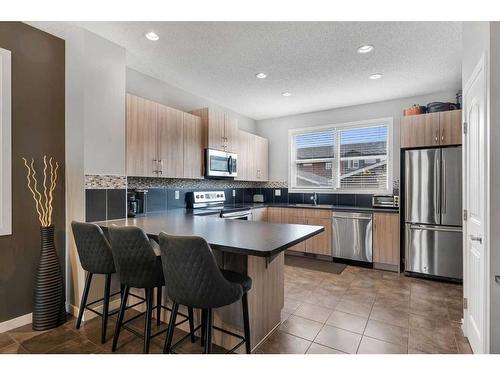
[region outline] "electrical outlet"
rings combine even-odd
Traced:
[[[236,197],[236,191],[234,188],[232,191],[232,196],[235,197]]]
[[[275,192],[275,196],[281,196],[281,190],[280,189],[276,189]]]
[[[175,191],[175,200],[179,200],[180,198],[180,196],[179,191]]]

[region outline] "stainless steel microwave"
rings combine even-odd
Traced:
[[[210,149],[206,149],[205,170],[205,176],[211,178],[233,178],[237,176],[237,154],[216,150]]]

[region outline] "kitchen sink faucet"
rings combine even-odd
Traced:
[[[317,204],[317,194],[315,191],[310,198],[310,200],[314,201],[313,202],[313,205],[316,206]]]

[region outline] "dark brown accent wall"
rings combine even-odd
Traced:
[[[12,236],[0,236],[0,322],[12,319],[32,312],[32,299],[34,279],[40,248],[40,226],[35,214],[33,201],[26,186],[26,176],[21,157],[32,157],[39,159],[45,154],[55,157],[60,164],[58,183],[55,193],[53,221],[56,228],[56,245],[64,273],[65,217],[64,159],[65,155],[65,44],[63,40],[19,22],[0,22],[0,47],[12,51]]]

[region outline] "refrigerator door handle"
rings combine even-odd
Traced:
[[[446,199],[447,201],[446,190],[447,190],[446,183],[446,162],[444,157],[442,160],[442,169],[441,173],[442,177],[442,185],[441,194],[442,192],[441,199],[441,213],[447,214],[446,213],[446,208],[447,204]]]
[[[446,232],[462,232],[462,228],[460,227],[453,227],[435,226],[423,225],[415,224],[411,224],[409,228],[412,230],[425,230],[429,231]]]
[[[440,174],[440,158],[436,157],[435,167],[434,172],[434,182],[433,180],[434,186],[434,200],[435,210],[437,214],[440,214],[440,206],[439,201],[440,193],[440,180],[439,182]]]

